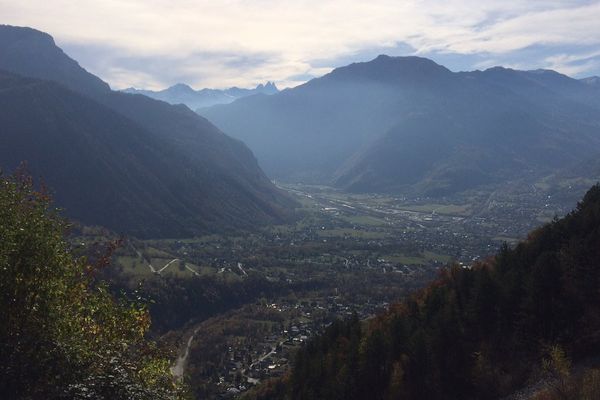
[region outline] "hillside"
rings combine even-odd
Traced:
[[[262,172],[250,150],[242,143],[225,135],[210,123],[184,106],[174,106],[142,96],[111,91],[106,84],[80,67],[57,47],[50,36],[32,29],[0,26],[0,68],[11,72],[2,72],[0,96],[5,105],[0,112],[4,144],[0,149],[0,164],[4,170],[12,170],[22,161],[27,161],[32,174],[43,178],[58,194],[58,204],[66,209],[67,215],[90,224],[99,224],[122,233],[144,236],[186,236],[233,228],[245,228],[289,218],[293,201],[275,187]],[[36,79],[23,79],[14,73]]]
[[[228,133],[245,141],[255,153],[269,175],[280,180],[333,184],[341,188],[357,192],[411,193],[438,196],[514,179],[533,179],[570,166],[573,162],[590,157],[600,150],[600,97],[594,86],[548,70],[519,71],[497,67],[484,71],[454,73],[430,60],[417,57],[396,57],[380,56],[370,62],[351,64],[300,86],[271,96],[240,99],[230,104],[215,106],[201,112]]]
[[[353,319],[334,324],[321,336],[313,340],[298,353],[290,376],[282,381],[260,388],[258,398],[330,399],[495,399],[507,395],[541,372],[564,374],[570,360],[577,361],[597,354],[600,350],[600,292],[600,185],[595,185],[585,196],[572,213],[532,232],[527,239],[512,249],[504,246],[494,258],[467,269],[454,266],[442,272],[438,280],[403,303],[392,306],[388,312],[366,322]],[[587,381],[587,386],[570,387],[570,399],[592,389],[595,381]]]
[[[184,104],[192,110],[196,110],[212,106],[218,104],[228,104],[239,98],[260,94],[270,95],[279,92],[274,83],[268,82],[265,84],[259,84],[255,89],[249,89],[234,87],[224,90],[203,88],[205,89],[196,90],[185,84],[177,84],[162,90],[158,91],[130,88],[123,90],[124,93],[140,94],[172,104]]]

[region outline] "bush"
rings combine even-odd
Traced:
[[[0,176],[0,361],[0,398],[21,399],[89,398],[132,399],[173,399],[182,397],[182,390],[174,383],[169,371],[169,361],[155,345],[144,337],[151,322],[144,305],[113,299],[105,284],[94,282],[94,275],[99,266],[89,266],[85,259],[74,257],[64,235],[68,225],[50,205],[50,199],[44,190],[36,191],[30,177],[20,171],[13,176]]]

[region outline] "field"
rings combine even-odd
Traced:
[[[116,251],[113,260],[112,278],[126,283],[130,288],[147,287],[154,320],[168,320],[156,334],[162,337],[164,343],[178,347],[181,355],[191,336],[189,358],[179,366],[182,373],[190,374],[197,397],[230,397],[230,391],[244,391],[260,381],[284,373],[295,348],[336,318],[346,318],[354,314],[365,319],[433,279],[440,269],[452,264],[468,267],[494,253],[505,242],[513,245],[536,226],[571,210],[585,188],[541,183],[537,185],[510,186],[501,190],[473,192],[442,200],[416,199],[380,194],[348,194],[324,186],[288,185],[282,187],[298,199],[297,219],[291,224],[262,226],[253,230],[178,239],[146,240],[127,238]],[[80,236],[73,240],[82,246],[102,239],[103,235],[86,227]]]

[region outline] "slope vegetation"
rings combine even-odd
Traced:
[[[396,192],[432,195],[444,195],[484,185],[520,179],[531,179],[552,173],[600,152],[600,93],[596,86],[548,70],[520,71],[497,67],[484,71],[454,73],[425,58],[379,56],[373,61],[348,65],[298,87],[267,97],[251,97],[203,110],[203,114],[228,133],[245,141],[255,153],[269,175],[282,180],[332,184],[356,192]]]
[[[21,161],[27,161],[32,174],[43,178],[58,194],[58,204],[66,208],[67,215],[90,224],[99,224],[122,233],[144,236],[185,236],[233,228],[248,228],[258,224],[287,220],[294,203],[273,185],[261,170],[251,151],[241,142],[225,135],[204,118],[200,117],[184,106],[174,106],[142,96],[111,91],[107,84],[83,69],[60,50],[49,35],[32,29],[0,26],[0,69],[6,70],[0,74],[0,126],[3,144],[0,148],[0,165],[6,170],[14,169]]]
[[[437,281],[401,304],[395,305],[385,314],[364,323],[354,319],[334,324],[321,336],[312,341],[298,353],[290,376],[277,384],[262,388],[260,398],[327,399],[492,399],[504,396],[523,384],[544,366],[551,372],[567,368],[569,359],[577,361],[600,351],[600,224],[600,185],[595,185],[572,213],[531,233],[528,238],[513,249],[504,246],[494,258],[467,269],[456,266],[445,270]]]

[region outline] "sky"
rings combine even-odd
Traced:
[[[430,58],[454,71],[482,69],[497,65],[520,69],[553,69],[574,77],[600,75],[600,1],[566,0],[321,0],[0,0],[0,23],[32,27],[51,34],[59,46],[85,68],[109,83],[114,90],[132,87],[157,90],[181,82],[196,88],[252,87],[271,80],[281,88],[292,87],[329,72],[334,68],[354,62],[367,61],[379,55],[416,55]]]

